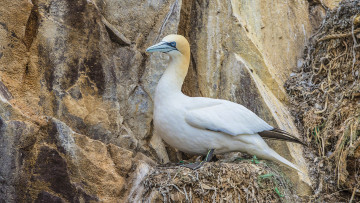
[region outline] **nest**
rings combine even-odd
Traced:
[[[305,52],[303,60],[299,62],[296,72],[291,74],[291,78],[286,82],[285,87],[289,95],[292,106],[292,112],[296,119],[296,123],[306,136],[311,148],[315,150],[311,158],[315,165],[313,173],[318,175],[319,183],[316,187],[316,195],[333,193],[337,191],[348,191],[348,195],[345,199],[349,200],[359,195],[360,181],[360,97],[360,1],[346,1],[342,2],[337,9],[328,12],[322,24],[319,29],[310,40]]]
[[[182,167],[159,167],[147,177],[144,183],[146,190],[144,199],[150,199],[154,202],[295,202],[300,199],[296,195],[289,181],[283,174],[279,174],[278,169],[272,169],[275,165],[268,166],[272,163],[260,162],[252,163],[248,161],[243,161],[236,163],[224,163],[219,161],[214,163],[207,163],[201,168],[197,170],[193,170]]]

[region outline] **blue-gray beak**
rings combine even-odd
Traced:
[[[166,42],[162,41],[146,49],[146,52],[162,52],[166,53],[174,50],[177,50],[176,45],[177,44]]]

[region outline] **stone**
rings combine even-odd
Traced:
[[[121,176],[126,176],[130,170],[133,165],[133,161],[132,160],[134,153],[131,151],[121,148],[118,147],[112,144],[110,144],[109,143],[108,148],[111,158],[113,161],[117,170],[117,173],[123,175]]]
[[[130,187],[135,183],[128,181],[134,179],[130,174],[135,174],[143,167],[142,163],[147,164],[150,169],[155,165],[154,161],[145,155],[139,152],[135,156],[133,152],[112,144],[106,144],[75,132],[64,123],[54,118],[49,118],[44,126],[40,126],[32,121],[6,120],[10,118],[22,119],[20,112],[15,110],[7,119],[3,113],[11,113],[9,105],[7,111],[0,111],[0,130],[1,134],[0,139],[0,151],[1,155],[0,180],[2,183],[0,189],[0,195],[1,201],[12,202],[26,202],[34,200],[36,202],[62,202],[66,201],[71,202],[93,201],[110,202],[118,201],[123,195],[127,193],[126,187]],[[4,103],[1,103],[0,107],[5,107]]]
[[[337,7],[341,1],[342,0],[325,0],[320,2],[322,2],[322,3],[330,9],[333,9]]]
[[[27,180],[24,178],[28,178],[28,174],[22,174],[22,170],[24,170],[23,164],[29,157],[28,151],[32,151],[32,145],[36,139],[35,137],[36,127],[30,123],[26,123],[21,121],[7,121],[0,116],[0,160],[1,164],[0,169],[0,176],[2,180],[0,186],[0,201],[9,202],[17,202],[19,199],[16,194],[20,192],[23,192],[26,187]]]

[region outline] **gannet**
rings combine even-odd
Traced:
[[[260,118],[254,113],[242,105],[225,100],[202,97],[190,97],[182,93],[181,89],[188,70],[190,58],[190,47],[186,38],[180,35],[168,35],[160,42],[146,49],[147,52],[162,52],[170,55],[170,62],[164,73],[159,81],[155,91],[154,100],[154,112],[153,117],[155,130],[165,142],[181,151],[191,154],[206,155],[205,161],[184,165],[186,167],[196,169],[202,166],[204,162],[209,161],[213,154],[220,154],[228,152],[244,152],[261,158],[279,162],[300,172],[299,168],[281,156],[268,146],[262,137],[284,140],[303,144],[299,139],[284,131],[273,127]]]

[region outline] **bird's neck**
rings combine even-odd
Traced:
[[[181,55],[177,55],[179,56],[172,57],[169,65],[160,80],[157,87],[157,93],[162,93],[167,94],[181,92],[181,89],[188,70],[189,64],[189,56]]]

